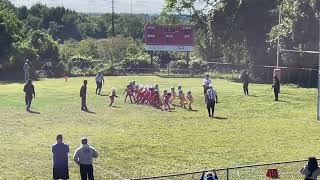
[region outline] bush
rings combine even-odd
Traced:
[[[196,60],[192,60],[190,63],[190,66],[189,67],[191,71],[192,74],[202,74],[208,71],[208,66],[207,62],[203,61],[205,60],[199,59],[194,59]]]
[[[179,60],[177,61],[173,61],[169,63],[170,72],[175,74],[184,73],[189,73],[188,64],[187,66],[187,61],[183,60]]]

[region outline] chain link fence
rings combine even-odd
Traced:
[[[302,179],[305,177],[299,172],[302,167],[304,167],[308,160],[301,160],[299,161],[293,161],[273,163],[264,164],[260,164],[245,166],[240,166],[222,169],[218,169],[216,170],[219,180],[263,180],[272,179],[295,180]],[[134,178],[130,180],[198,180],[201,178],[202,172],[198,172],[186,173],[176,174],[161,176],[154,177]],[[267,172],[272,169],[272,170],[276,169],[278,176],[273,178],[267,176]],[[210,172],[209,170],[205,172]]]

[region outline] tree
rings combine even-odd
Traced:
[[[59,60],[59,53],[57,43],[53,40],[51,36],[45,32],[40,30],[36,30],[38,31],[33,32],[31,36],[31,44],[34,49],[36,49],[37,53],[40,57],[39,61],[49,62],[47,61],[54,62],[58,62]]]
[[[17,41],[18,41],[20,33],[21,27],[22,29],[22,24],[19,20],[14,10],[15,9],[11,9],[11,3],[6,1],[2,1],[4,2],[0,2],[0,62],[1,64],[8,63],[8,61],[13,49],[13,43]]]
[[[318,50],[318,45],[319,17],[317,17],[319,13],[319,2],[317,1],[302,0],[298,1],[290,0],[284,0],[281,5],[282,17],[282,23],[279,25],[273,27],[270,33],[269,41],[274,49],[276,48],[276,44],[278,36],[280,37],[280,45],[282,49],[309,50]],[[290,53],[281,53],[281,60],[285,65],[303,67],[317,67],[318,64],[316,56],[310,54]]]

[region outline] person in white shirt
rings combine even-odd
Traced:
[[[86,137],[81,140],[81,144],[83,144],[75,151],[74,156],[74,160],[80,167],[81,180],[85,180],[89,179],[90,180],[94,180],[93,167],[93,158],[97,158],[98,156],[98,152],[92,147],[88,145],[88,141]]]
[[[205,78],[203,81],[203,84],[207,87],[209,87],[210,84],[212,84],[212,81],[208,73],[207,75],[206,73]]]
[[[96,90],[96,94],[100,95],[101,93],[102,86],[104,83],[104,78],[101,72],[99,72],[96,76],[96,83],[97,87]]]
[[[213,89],[213,85],[211,84],[210,84],[206,94],[206,100],[207,106],[209,117],[214,117],[215,104],[217,103],[217,92]]]
[[[29,60],[27,59],[24,64],[23,66],[24,76],[25,82],[27,83],[30,78],[30,72],[31,66],[30,68]]]

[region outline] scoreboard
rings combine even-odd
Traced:
[[[193,50],[193,27],[189,25],[156,25],[146,24],[144,28],[145,48],[148,51],[173,51],[188,52]]]

